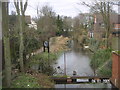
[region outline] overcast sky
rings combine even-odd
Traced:
[[[79,3],[83,1],[88,2],[93,1],[91,0],[28,0],[28,6],[26,11],[26,15],[31,15],[33,17],[37,16],[37,11],[36,10],[38,3],[40,7],[41,7],[47,4],[53,8],[53,9],[56,13],[57,14],[61,15],[74,17],[78,15],[80,13],[85,13],[89,11],[89,8],[86,7],[82,5],[78,5],[77,3]],[[13,2],[10,6],[10,11],[13,10],[15,11],[14,8]],[[114,8],[117,9],[117,8],[118,7]]]

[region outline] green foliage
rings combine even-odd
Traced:
[[[13,81],[11,87],[12,88],[40,88],[41,87],[38,83],[37,78],[34,77],[30,75],[26,74],[22,74],[19,76],[14,80]]]
[[[96,52],[98,50],[101,43],[102,42],[95,40],[97,39],[91,38],[90,39],[88,42],[90,47],[92,51]]]
[[[56,54],[52,53],[47,54],[49,53],[45,52],[44,52],[39,54],[38,54],[32,57],[31,58],[31,63],[33,63],[37,64],[42,62],[43,59],[45,62],[48,62],[48,57],[50,61],[56,60],[57,58]]]
[[[34,51],[40,48],[40,43],[39,40],[36,39],[35,35],[37,35],[37,33],[35,31],[34,34],[32,36],[30,34],[25,35],[24,39],[25,53],[28,54],[32,53]],[[32,32],[32,31],[31,31]],[[32,33],[31,34],[32,34]]]
[[[12,15],[10,16],[9,17],[9,24],[10,32],[9,30],[10,35],[9,33],[10,37],[10,45],[11,53],[12,63],[18,63],[18,61],[17,61],[19,57],[19,49],[20,41],[19,37],[20,39],[19,34],[19,27],[18,29],[19,25],[18,20],[17,21],[17,17],[16,15]],[[26,59],[26,55],[29,54],[38,49],[41,47],[41,44],[39,40],[39,35],[38,31],[33,28],[29,28],[26,24],[25,26],[25,30],[23,32],[24,38],[23,42],[24,40],[24,59]]]
[[[111,77],[112,73],[112,72],[111,68],[107,67],[104,67],[100,69],[98,73],[98,75],[102,76],[106,76]]]
[[[120,55],[120,51],[118,50],[114,52],[118,54]]]
[[[61,77],[66,78],[71,76],[63,75],[58,75],[53,77],[63,78]]]
[[[101,49],[97,51],[96,51],[92,57],[91,59],[91,63],[90,63],[92,67],[96,69],[102,65],[108,60],[111,58],[111,51],[113,50],[109,49],[107,49],[103,50],[105,49]]]
[[[62,18],[58,15],[56,20],[56,24],[58,29],[56,32],[56,36],[57,34],[58,36],[63,34],[63,23]]]
[[[31,57],[31,61],[30,59],[29,63],[27,63],[29,67],[36,66],[34,65],[39,65],[38,70],[42,73],[44,73],[50,75],[54,73],[53,69],[50,65],[54,64],[53,63],[58,57],[60,53],[49,53],[49,54],[46,52],[42,53],[41,53]]]

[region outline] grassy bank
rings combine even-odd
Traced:
[[[26,74],[24,73],[25,74],[20,74],[17,78],[12,81],[12,83],[11,88],[53,88],[54,87],[54,83],[52,82],[51,81],[48,76],[44,74],[36,73],[35,72],[31,74],[27,73]]]
[[[55,53],[62,51],[67,50],[69,49],[67,45],[69,40],[70,40],[70,38],[61,36],[57,37],[52,37],[50,40],[51,44],[50,42],[50,52]]]
[[[44,53],[40,53],[31,57],[31,59],[29,63],[29,65],[38,64],[44,62],[48,63],[47,62],[49,61],[52,62],[57,59],[60,54],[60,52],[58,53],[52,53],[42,52]]]
[[[61,55],[62,51],[55,53],[49,53],[45,52],[32,56],[28,64],[27,65],[28,68],[32,68],[33,66],[37,66],[37,71],[41,73],[48,74],[46,75],[50,75],[54,74],[54,70],[52,66],[53,63],[57,60],[60,55]]]
[[[112,63],[111,65],[112,61],[110,61],[107,65],[103,67],[98,71],[98,75],[101,76],[111,77],[112,73]]]
[[[110,49],[101,49],[97,51],[96,51],[91,58],[91,62],[90,63],[92,68],[97,71],[97,74],[101,76],[111,76],[111,61],[112,63],[111,58],[111,54],[112,50]]]

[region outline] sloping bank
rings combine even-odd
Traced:
[[[91,58],[91,63],[90,61],[91,66],[93,69],[94,70],[95,70],[97,75],[102,76],[109,76],[107,77],[111,76],[112,66],[111,54],[112,50],[110,49],[100,49],[96,51]]]
[[[47,75],[39,73],[33,71],[32,73],[24,73],[19,75],[16,79],[12,81],[11,88],[53,88],[54,86],[54,82],[51,81]]]
[[[54,83],[51,79],[50,81],[49,75],[52,75],[54,72],[53,68],[51,67],[54,62],[59,56],[63,51],[68,49],[67,46],[67,42],[69,39],[69,38],[61,36],[59,37],[54,37],[50,39],[50,53],[47,53],[47,50],[46,52],[42,52],[32,56],[27,63],[26,72],[26,73],[21,74],[12,82],[12,86],[10,87],[15,88],[52,88],[54,87]]]

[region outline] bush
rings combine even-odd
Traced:
[[[55,59],[56,61],[57,59],[60,54],[61,53],[49,53],[49,61],[48,58],[48,53],[46,52],[42,53],[41,53],[31,57],[31,59],[28,64],[29,67],[31,67],[35,66],[36,67],[36,71],[37,70],[41,73],[46,73],[44,74],[50,75],[54,74],[54,71],[52,66],[50,66],[54,63]]]
[[[31,57],[31,60],[29,64],[31,64],[29,65],[44,63],[42,62],[48,63],[48,58],[49,58],[49,62],[52,62],[57,59],[58,55],[53,53],[49,53],[49,57],[48,54],[47,52],[43,52],[45,53],[41,53]]]
[[[90,63],[92,67],[96,69],[105,63],[106,61],[111,59],[111,54],[112,50],[110,49],[101,49],[96,52],[94,54],[91,59],[91,63]]]
[[[98,73],[98,75],[102,76],[106,76],[111,77],[112,73],[112,72],[111,68],[105,67],[104,67],[100,69]]]

